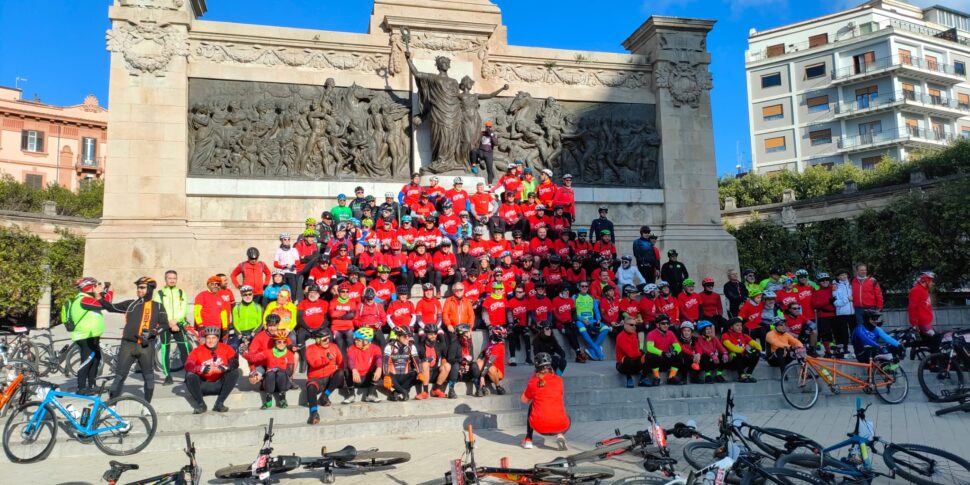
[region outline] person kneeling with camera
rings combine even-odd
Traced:
[[[230,409],[223,404],[234,388],[240,375],[236,351],[229,345],[220,342],[221,330],[217,327],[203,327],[204,344],[194,349],[189,355],[185,364],[186,373],[185,386],[191,398],[194,414],[201,414],[208,410],[202,396],[211,395],[218,396],[212,409],[217,412],[226,412]]]

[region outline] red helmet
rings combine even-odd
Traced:
[[[715,283],[714,278],[709,276],[709,277],[704,278],[702,281],[702,285],[713,284]]]
[[[83,292],[87,292],[99,283],[95,278],[89,277],[83,277],[75,280],[75,285],[77,289]]]

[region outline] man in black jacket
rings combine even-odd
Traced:
[[[125,324],[123,329],[120,348],[118,352],[115,379],[112,384],[109,397],[114,398],[121,394],[126,379],[136,359],[144,380],[144,399],[151,403],[154,387],[154,365],[155,353],[154,342],[160,329],[167,325],[168,317],[161,303],[152,301],[152,295],[158,283],[152,278],[145,276],[135,281],[137,298],[115,303],[110,302],[102,295],[100,302],[106,311],[125,314]]]
[[[599,218],[592,221],[590,228],[591,238],[597,237],[604,229],[609,230],[611,240],[615,245],[615,231],[613,222],[607,218],[608,212],[608,206],[602,205],[598,207]]]
[[[745,284],[739,279],[737,270],[732,269],[728,273],[728,279],[723,288],[723,295],[727,298],[729,303],[728,314],[729,318],[737,317],[740,307],[748,297],[748,292]]]
[[[553,334],[553,326],[551,321],[539,322],[538,329],[539,329],[533,340],[533,354],[537,355],[540,353],[549,353],[552,357],[552,367],[557,375],[562,375],[567,365],[566,355],[563,349]]]
[[[426,392],[431,389],[430,395],[439,398],[443,398],[447,395],[443,390],[451,372],[452,362],[457,361],[458,349],[456,342],[449,344],[449,339],[445,339],[438,332],[442,329],[436,324],[430,324],[423,327],[424,336],[417,345],[421,368],[420,371],[425,377],[419,393]]]
[[[683,281],[689,277],[689,275],[685,265],[678,261],[678,255],[677,251],[672,249],[668,251],[668,261],[663,264],[661,268],[661,280],[666,281],[669,285],[671,292],[674,296],[678,296],[683,291]]]

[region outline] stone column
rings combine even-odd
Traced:
[[[109,10],[112,27],[106,33],[107,48],[111,53],[110,74],[108,136],[111,146],[107,162],[111,169],[105,173],[104,212],[101,225],[87,237],[84,273],[119,282],[118,287],[145,274],[160,278],[165,266],[179,260],[182,267],[193,266],[194,238],[186,223],[187,117],[187,78],[188,32],[193,19],[204,12],[205,0],[162,0],[151,2],[116,0]]]
[[[710,97],[712,79],[708,69],[711,58],[706,46],[706,35],[713,27],[715,21],[707,20],[652,16],[622,44],[632,53],[648,56],[654,69],[657,125],[662,141],[660,171],[661,184],[664,192],[664,218],[660,240],[662,252],[675,248],[695,279],[711,276],[723,283],[728,269],[738,269],[736,241],[724,229],[720,219]]]

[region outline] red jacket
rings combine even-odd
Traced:
[[[374,301],[369,304],[361,302],[354,320],[354,328],[369,327],[379,331],[387,319],[387,315],[383,305]]]
[[[664,296],[659,294],[658,297],[654,300],[656,312],[666,314],[669,318],[672,324],[679,325],[680,319],[679,308],[675,299],[672,295]]]
[[[252,286],[256,295],[262,295],[264,287],[270,284],[271,278],[271,273],[267,265],[259,260],[255,264],[245,261],[236,266],[231,273],[230,277],[234,285],[237,289],[244,285]],[[241,274],[242,278],[238,278]]]
[[[210,349],[205,345],[201,345],[192,350],[188,356],[185,363],[185,371],[196,374],[209,383],[219,380],[223,374],[223,370],[219,369],[220,366],[228,368],[233,368],[230,364],[236,356],[235,350],[228,345],[222,343],[218,343],[215,349]],[[205,366],[210,367],[207,373],[202,373]]]
[[[295,353],[288,349],[280,356],[275,355],[274,348],[269,348],[262,352],[261,358],[264,363],[264,367],[268,370],[277,369],[285,372],[291,375],[296,361]]]
[[[856,276],[851,279],[852,293],[852,301],[854,308],[874,308],[882,311],[884,303],[882,291],[880,285],[872,276],[860,281]]]
[[[558,205],[562,205],[564,208],[564,212],[568,213],[574,221],[575,217],[575,195],[572,187],[559,186],[553,198],[553,206]]]
[[[709,319],[717,315],[723,315],[723,306],[720,293],[714,292],[709,292],[703,291],[698,293],[701,304],[701,317],[704,319]]]
[[[794,288],[797,293],[796,301],[802,308],[802,314],[809,320],[815,320],[815,314],[813,304],[813,295],[815,291],[811,285],[795,285]]]
[[[621,362],[625,357],[636,358],[640,358],[642,354],[639,341],[638,334],[624,331],[617,335],[615,344],[616,356],[616,361]]]
[[[306,356],[308,368],[307,379],[319,379],[329,377],[342,368],[344,361],[343,356],[338,346],[332,343],[325,348],[316,344],[307,346],[306,351]]]
[[[264,351],[273,347],[273,337],[266,331],[261,331],[253,337],[247,351],[243,356],[252,368],[265,365],[262,355]],[[295,335],[291,333],[289,337],[291,346],[295,344]]]
[[[696,293],[692,293],[688,295],[686,291],[677,296],[677,302],[680,318],[685,321],[695,322],[699,320],[701,307],[701,297]]]
[[[744,327],[751,330],[761,327],[762,315],[762,311],[764,307],[764,302],[760,302],[759,304],[755,305],[751,303],[751,300],[747,300],[742,305],[739,311],[739,316],[744,322]]]
[[[528,382],[522,396],[531,402],[528,418],[529,425],[537,432],[547,435],[565,432],[570,426],[570,421],[564,403],[564,382],[562,378],[550,372],[541,376],[533,375]]]
[[[393,281],[389,279],[383,282],[378,278],[371,281],[367,286],[375,290],[375,298],[382,301],[385,306],[388,305],[391,300],[392,296],[394,296],[396,292],[396,287]]]
[[[368,344],[363,350],[354,345],[347,348],[347,364],[346,366],[348,370],[357,370],[362,376],[368,373],[372,370],[381,369],[383,364],[383,356],[379,346],[372,344]]]
[[[325,300],[319,299],[315,301],[311,301],[308,299],[303,299],[297,307],[298,313],[298,322],[311,329],[316,329],[321,327],[325,322],[327,314],[329,311],[329,303]]]
[[[704,336],[700,336],[694,341],[693,351],[698,354],[707,355],[711,355],[718,354],[721,358],[722,363],[726,362],[729,353],[720,340],[716,336],[708,340]]]
[[[928,290],[924,285],[917,283],[912,288],[909,293],[908,304],[908,316],[910,325],[918,328],[924,331],[931,329],[934,315],[930,295]]]
[[[821,287],[813,292],[812,297],[812,308],[815,314],[819,318],[830,318],[835,316],[835,309],[831,300],[833,291],[832,286],[827,287]]]

